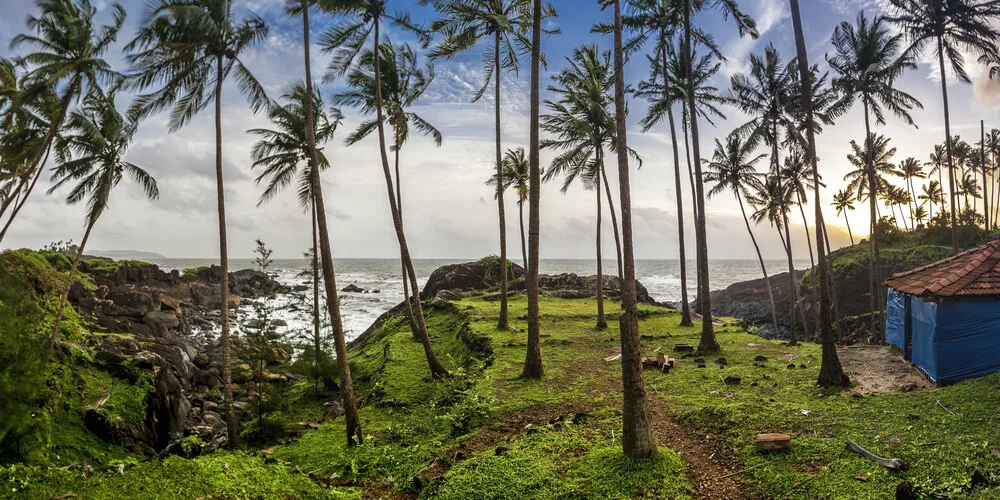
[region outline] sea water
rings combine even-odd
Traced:
[[[334,259],[338,291],[351,284],[365,290],[359,293],[340,292],[342,317],[346,338],[350,340],[358,336],[382,314],[403,300],[402,272],[399,259]],[[655,300],[662,302],[677,302],[681,300],[680,260],[636,260],[636,277],[644,285]],[[274,317],[284,320],[288,325],[281,328],[286,333],[311,329],[311,289],[301,293],[279,296],[273,300]],[[710,260],[709,265],[711,289],[718,290],[738,282],[762,278],[758,260]],[[275,259],[269,271],[278,282],[289,286],[309,284],[310,261],[303,259]],[[579,259],[541,259],[539,272],[547,274],[574,273],[581,275],[596,275],[596,261]],[[420,286],[424,285],[432,272],[443,265],[468,261],[464,259],[418,259],[413,262]],[[155,259],[150,261],[165,270],[181,270],[217,264],[217,259]],[[696,298],[695,264],[693,260],[687,263],[689,300]],[[787,271],[787,260],[765,260],[769,275]],[[250,259],[230,259],[230,270],[255,269],[255,262]],[[617,275],[617,261],[612,259],[603,261],[603,272],[607,275]],[[252,315],[250,305],[244,303],[239,315],[241,323]],[[795,261],[795,268],[800,269],[809,268],[809,261]]]

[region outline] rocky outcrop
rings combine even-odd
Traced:
[[[767,338],[790,338],[792,294],[787,272],[768,277],[775,302],[779,331],[774,333],[771,306],[766,283],[763,278],[735,283],[725,289],[711,292],[712,315],[738,318],[758,327],[758,333]],[[796,283],[804,276],[805,271],[796,271]],[[800,326],[796,331],[801,331]]]
[[[492,269],[482,259],[481,261],[441,266],[431,274],[421,293],[421,297],[425,300],[433,298],[440,290],[451,290],[461,292],[478,292],[490,290],[499,286],[501,276],[498,269]],[[516,264],[511,263],[511,270],[514,278],[508,282],[513,282],[524,276],[524,269]]]
[[[206,453],[225,443],[226,425],[218,410],[222,401],[218,389],[222,384],[222,351],[210,328],[218,318],[221,273],[217,267],[205,269],[193,276],[180,276],[177,272],[166,273],[153,265],[125,263],[110,272],[107,266],[88,268],[85,260],[81,269],[93,271],[89,279],[99,286],[92,290],[77,282],[71,289],[70,302],[80,313],[108,332],[131,334],[127,336],[101,336],[101,343],[93,349],[93,361],[115,377],[137,382],[143,372],[153,372],[152,383],[145,400],[146,418],[142,425],[127,424],[105,412],[100,401],[85,409],[82,418],[89,429],[106,440],[118,443],[129,450],[141,453],[181,452],[180,440],[189,436],[198,436],[206,445],[198,449]],[[230,273],[233,305],[238,305],[241,296],[252,298],[286,291],[267,274],[245,270]],[[250,366],[238,360],[245,347],[241,339],[233,338],[234,381],[239,382],[240,366]],[[269,366],[287,362],[289,354],[275,346],[265,357]],[[293,376],[265,371],[265,379],[275,383],[287,383]]]

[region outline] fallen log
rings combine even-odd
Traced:
[[[849,450],[859,454],[883,466],[892,470],[903,470],[909,466],[904,460],[896,458],[888,459],[877,456],[869,452],[854,442],[849,438],[846,443],[846,448]]]

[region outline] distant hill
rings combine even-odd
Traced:
[[[92,251],[88,249],[86,253],[93,256],[110,258],[119,260],[123,259],[136,260],[165,259],[168,258],[158,253],[152,252],[129,250],[102,250]]]

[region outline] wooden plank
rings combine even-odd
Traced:
[[[756,435],[756,452],[787,450],[791,448],[791,436],[779,433],[766,433]]]

